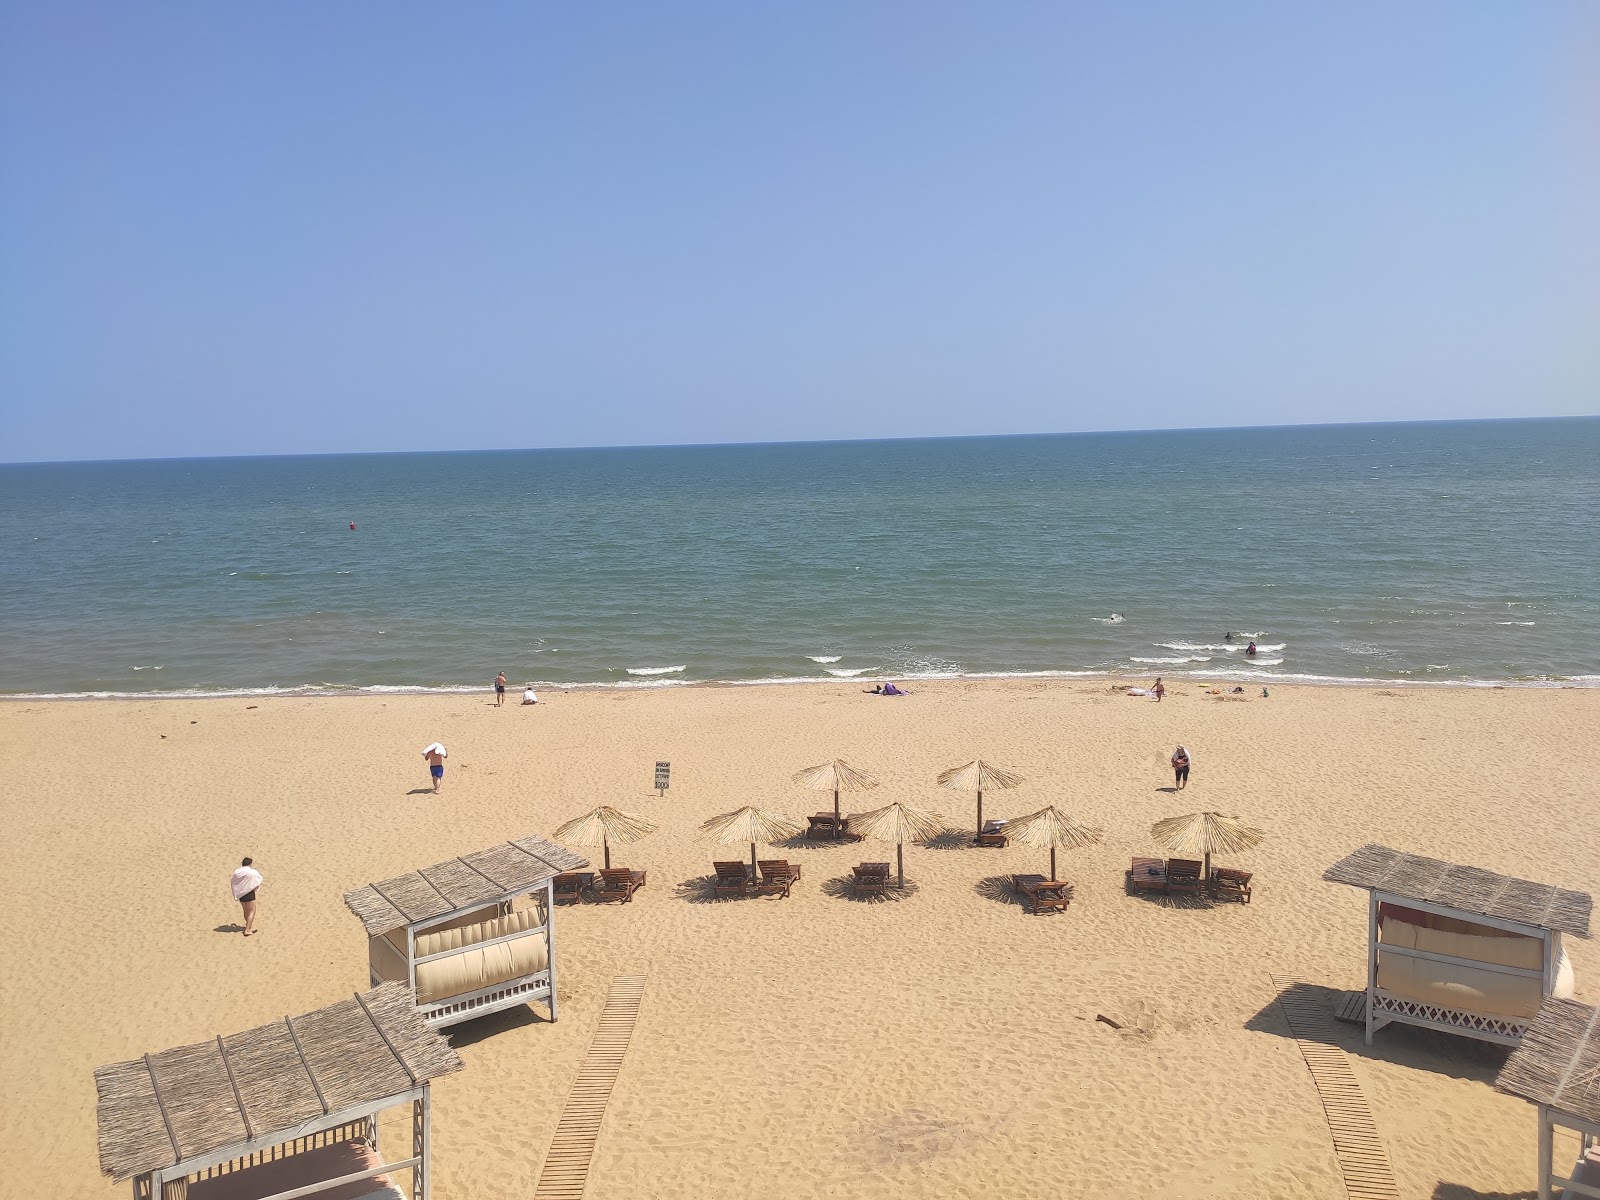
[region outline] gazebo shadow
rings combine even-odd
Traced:
[[[857,894],[853,886],[853,876],[842,876],[823,880],[820,889],[824,894],[836,898],[865,903],[896,902],[914,897],[920,890],[916,881],[908,877],[903,888],[895,886],[893,881],[886,891],[879,893]]]
[[[1024,899],[1013,887],[1011,874],[989,876],[978,881],[974,889],[979,896],[998,903],[1024,908],[1025,904]]]
[[[1462,1184],[1440,1181],[1430,1196],[1430,1200],[1537,1200],[1538,1194],[1536,1190],[1528,1190],[1516,1192],[1487,1192]]]
[[[498,1034],[536,1024],[548,1024],[548,1020],[538,1016],[530,1006],[522,1005],[492,1013],[464,1022],[445,1031],[452,1046],[458,1048],[475,1045]]]
[[[1274,997],[1244,1024],[1247,1030],[1288,1038],[1296,1038],[1279,1004],[1282,998],[1292,1006],[1326,1009],[1329,1019],[1325,1027],[1311,1029],[1300,1035],[1301,1039],[1339,1047],[1351,1056],[1382,1061],[1457,1079],[1491,1084],[1512,1050],[1509,1046],[1404,1024],[1390,1024],[1377,1034],[1372,1047],[1364,1043],[1364,1026],[1334,1019],[1334,1012],[1349,992],[1296,981]],[[1476,1195],[1469,1191],[1460,1193],[1463,1197]]]

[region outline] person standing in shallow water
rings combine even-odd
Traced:
[[[241,905],[244,924],[242,936],[249,937],[253,934],[257,905],[257,892],[262,883],[262,876],[253,866],[253,859],[247,856],[233,873],[230,882],[231,891],[234,897]]]

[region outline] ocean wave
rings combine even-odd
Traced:
[[[1496,624],[1502,626],[1512,626],[1533,627],[1537,623],[1533,621],[1497,621]]]
[[[825,671],[829,676],[851,678],[867,673],[876,669],[871,667],[846,669],[842,668],[829,668]],[[837,659],[824,660],[827,661],[837,661]]]
[[[1098,617],[1092,618],[1095,622],[1106,624],[1116,624],[1125,622],[1126,619],[1124,615],[1119,613],[1114,613],[1107,617]]]
[[[821,664],[832,663],[841,661],[842,655],[835,655],[829,656],[825,655],[819,656],[808,655],[806,656],[810,661]]]
[[[1211,661],[1210,656],[1200,657],[1148,657],[1130,656],[1130,662],[1149,664],[1181,664],[1206,662]]]
[[[686,670],[686,665],[679,665],[675,666],[624,668],[628,674],[636,676],[655,676],[680,673]]]
[[[1155,643],[1162,648],[1184,651],[1200,651],[1240,653],[1247,649],[1249,641],[1232,643],[1195,643],[1183,642]],[[1257,643],[1258,652],[1280,651],[1286,649],[1286,643],[1273,644]]]
[[[154,670],[158,671],[164,669],[163,665],[136,665],[131,667],[132,671]]]

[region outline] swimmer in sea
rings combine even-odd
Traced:
[[[1247,647],[1245,652],[1247,656],[1253,657],[1257,655],[1257,647],[1255,642],[1251,641]]]

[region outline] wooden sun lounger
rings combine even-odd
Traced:
[[[1165,859],[1142,857],[1134,857],[1128,875],[1128,887],[1133,892],[1156,891],[1165,894],[1167,887],[1167,864]]]
[[[761,879],[755,890],[760,894],[776,894],[784,898],[788,897],[793,883],[801,877],[801,866],[797,863],[792,864],[784,860],[759,860]]]
[[[1178,859],[1174,858],[1167,861],[1167,894],[1201,894],[1203,883],[1203,865],[1201,861]]]
[[[597,902],[616,900],[624,903],[631,902],[632,896],[646,881],[646,872],[623,868],[602,869],[592,894]]]
[[[569,872],[556,875],[553,881],[553,899],[556,904],[575,904],[580,902],[584,890],[589,886],[592,876],[586,872]]]
[[[987,829],[976,834],[972,842],[973,846],[1004,848],[1008,845],[1008,838],[1002,827],[1001,829]]]
[[[1053,881],[1036,874],[1018,874],[1011,876],[1014,889],[1028,900],[1032,912],[1036,915],[1043,912],[1064,910],[1071,901],[1067,891],[1070,886],[1066,881]]]
[[[814,814],[808,818],[807,837],[813,839],[833,839],[835,835],[835,821],[832,812]],[[838,822],[838,836],[841,838],[849,836],[849,817],[841,816]]]
[[[749,895],[754,887],[754,879],[750,865],[742,861],[735,862],[715,862],[716,880],[714,884],[714,895]]]
[[[1215,898],[1236,899],[1246,904],[1250,903],[1252,873],[1234,868],[1219,867],[1214,869],[1211,884],[1212,893]]]
[[[885,863],[863,863],[854,868],[852,884],[852,890],[855,895],[868,894],[886,895],[888,889],[891,864]]]

